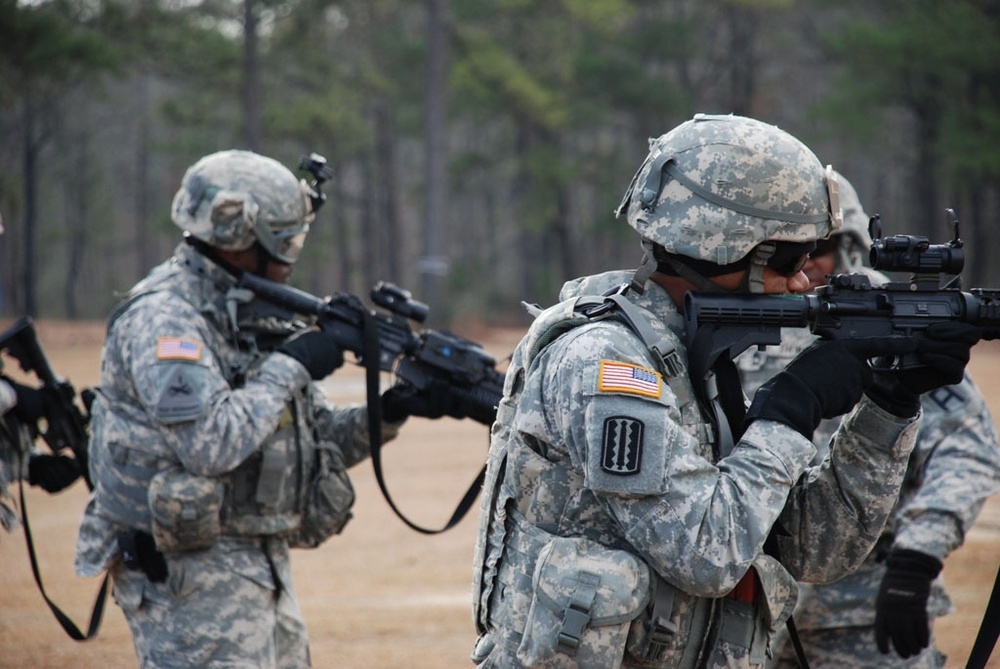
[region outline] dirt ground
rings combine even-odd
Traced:
[[[378,489],[370,465],[363,463],[351,472],[358,496],[354,518],[342,534],[313,551],[296,551],[293,560],[296,588],[310,632],[313,663],[318,668],[446,668],[471,666],[467,656],[476,637],[470,614],[471,561],[477,521],[475,508],[459,525],[440,535],[427,536],[409,529],[393,514]],[[99,635],[84,644],[69,639],[48,609],[34,584],[22,530],[0,537],[0,563],[5,567],[0,582],[0,668],[103,669],[136,666],[130,635],[119,609],[109,600]],[[389,489],[398,507],[415,523],[434,528],[442,527],[481,467],[487,448],[487,429],[471,421],[409,421],[399,439],[383,451],[383,465]],[[963,546],[947,559],[943,573],[958,611],[938,623],[936,633],[952,668],[964,668],[1000,563],[1000,495],[991,499]],[[72,563],[77,528],[86,500],[85,486],[81,482],[61,494],[51,495],[27,489],[27,507],[46,592],[84,630],[101,580],[75,578]],[[38,323],[39,337],[55,370],[80,389],[97,383],[102,324]],[[973,354],[972,369],[996,416],[1000,416],[1000,342],[979,344]],[[361,370],[347,365],[327,383],[332,399],[341,404],[363,398]],[[513,331],[483,331],[472,335],[500,360],[509,354],[520,333]],[[987,666],[1000,669],[1000,650]],[[7,360],[6,371],[13,374],[15,365]]]

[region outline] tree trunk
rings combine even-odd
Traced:
[[[427,169],[425,189],[426,193],[423,250],[419,268],[421,275],[421,299],[431,307],[431,314],[436,313],[441,291],[441,284],[448,271],[448,259],[445,243],[446,206],[448,189],[447,178],[447,147],[446,138],[447,90],[449,55],[449,36],[447,18],[448,0],[428,0],[428,48],[427,81],[425,89],[425,148]]]
[[[24,106],[24,191],[25,203],[24,236],[24,264],[23,287],[19,296],[15,288],[15,309],[19,309],[25,315],[37,318],[36,291],[35,245],[37,217],[37,157],[38,145],[34,140],[35,129],[34,118],[35,110],[30,98],[26,96]]]
[[[257,26],[258,21],[255,8],[255,0],[244,0],[244,49],[243,78],[244,118],[244,140],[246,144],[246,148],[252,151],[258,151],[261,141],[260,98],[260,71]]]

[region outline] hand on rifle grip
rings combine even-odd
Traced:
[[[390,423],[399,422],[410,416],[415,416],[436,419],[446,416],[460,419],[467,417],[468,412],[464,402],[443,382],[433,381],[428,387],[422,390],[418,389],[410,383],[400,382],[387,390],[381,395],[383,421]]]
[[[291,338],[278,347],[277,352],[290,356],[302,364],[308,371],[313,380],[321,380],[345,363],[343,353],[333,336],[321,330],[310,330]]]

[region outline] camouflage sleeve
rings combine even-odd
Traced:
[[[868,554],[881,534],[897,499],[919,422],[918,418],[902,419],[884,411],[864,396],[862,400],[843,421],[830,446],[830,456],[821,464],[810,469],[794,488],[776,529],[781,561],[797,580],[808,582],[827,582],[840,577],[857,567]]]
[[[240,389],[231,388],[213,349],[219,335],[191,305],[166,293],[155,293],[137,302],[116,321],[106,343],[101,383],[118,384],[115,378],[127,378],[144,417],[154,429],[157,425],[185,468],[194,473],[213,476],[232,470],[250,455],[275,428],[286,403],[293,393],[309,382],[308,372],[295,360],[280,354],[271,354]]]
[[[321,386],[314,383],[311,387],[315,423],[319,439],[329,445],[331,444],[341,452],[345,466],[349,468],[364,460],[370,456],[370,444],[367,405],[353,404],[343,407],[337,407],[328,402]],[[395,439],[402,424],[381,424],[381,443],[387,443]]]
[[[0,379],[0,416],[4,415],[17,404],[17,398],[15,390],[7,381]]]
[[[564,444],[575,468],[583,472],[584,483],[616,521],[624,537],[664,579],[693,594],[717,598],[730,591],[754,561],[794,482],[798,479],[816,450],[810,442],[786,426],[763,420],[754,425],[730,456],[715,464],[701,455],[698,442],[680,424],[676,398],[655,372],[647,350],[623,327],[609,324],[579,328],[550,345],[538,360],[548,360],[544,374],[545,424],[549,444]]]
[[[909,479],[894,521],[895,546],[920,551],[942,559],[963,542],[966,533],[974,522],[987,498],[1000,491],[1000,450],[995,427],[983,396],[969,376],[962,384],[941,388],[923,396],[922,405],[924,414],[910,466],[910,476],[914,479],[911,493]]]

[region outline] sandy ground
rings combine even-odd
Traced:
[[[293,561],[298,596],[310,630],[313,666],[358,668],[385,667],[446,668],[471,666],[467,656],[476,637],[470,614],[471,561],[477,522],[475,509],[456,528],[432,537],[408,529],[393,513],[379,492],[370,466],[366,462],[351,471],[358,497],[354,518],[343,533],[314,551],[296,551]],[[0,582],[0,668],[50,668],[101,669],[136,666],[130,636],[121,611],[109,600],[99,635],[86,643],[71,641],[48,610],[33,580],[22,531],[0,536],[0,564],[5,566]],[[384,472],[394,501],[412,521],[430,528],[442,527],[481,467],[487,448],[487,429],[470,421],[410,421],[397,441],[384,448]],[[78,484],[54,497],[33,489],[27,490],[27,506],[46,591],[80,628],[85,628],[101,580],[75,578],[72,567],[76,531],[86,500],[85,486]],[[948,558],[943,572],[958,611],[940,622],[935,632],[949,657],[949,667],[964,667],[1000,562],[1000,498],[992,498],[962,547]],[[43,322],[38,325],[40,338],[55,369],[79,389],[97,383],[102,326]],[[1000,415],[1000,342],[981,344],[974,350],[972,368],[996,415]],[[327,384],[332,398],[340,404],[361,399],[363,391],[361,371],[348,365]],[[519,332],[480,332],[474,337],[499,359],[510,353]],[[988,666],[1000,669],[1000,651]]]

